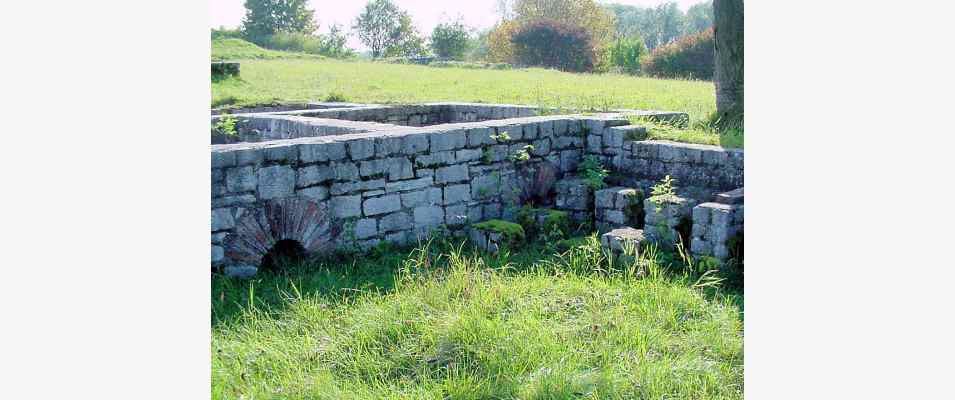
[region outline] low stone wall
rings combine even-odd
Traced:
[[[605,114],[510,117],[533,111],[531,107],[453,103],[404,107],[402,112],[410,118],[439,110],[443,119],[476,119],[480,121],[413,127],[370,121],[389,117],[388,107],[378,108],[303,110],[242,116],[240,135],[246,142],[212,145],[212,262],[235,271],[254,271],[261,259],[280,240],[295,240],[312,252],[333,249],[366,249],[383,241],[405,245],[441,229],[444,234],[465,237],[468,224],[493,219],[514,220],[518,207],[540,192],[543,178],[553,178],[556,208],[568,211],[578,221],[593,218],[605,228],[619,227],[631,191],[649,193],[649,186],[669,173],[681,184],[701,185],[701,197],[688,196],[690,205],[713,200],[707,196],[723,187],[742,182],[742,152],[715,147],[625,139],[628,131],[634,129],[620,113]],[[636,183],[596,194],[573,174],[586,153],[601,157],[616,175]],[[366,118],[365,113],[379,113],[365,121],[311,116]]]
[[[294,197],[305,199],[327,209],[334,226],[342,227],[335,237],[336,247],[368,248],[382,241],[406,244],[443,226],[455,235],[463,235],[462,228],[468,223],[503,217],[512,218],[523,192],[543,162],[549,163],[565,174],[577,166],[570,161],[579,159],[578,141],[586,121],[571,116],[521,118],[420,128],[212,146],[212,230],[214,263],[254,265],[248,256],[234,261],[235,246],[226,240],[227,236],[247,236],[239,242],[255,242],[262,256],[281,237],[262,235],[256,232],[274,230],[264,218],[255,216],[254,210],[269,208],[272,202]],[[527,150],[527,161],[514,162],[511,156]],[[493,138],[505,131],[511,139],[503,142]],[[250,231],[235,230],[244,224],[259,227]],[[309,225],[308,221],[285,221],[289,225]]]

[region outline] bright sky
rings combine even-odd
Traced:
[[[480,28],[486,28],[493,25],[498,17],[495,11],[496,0],[469,0],[463,1],[443,0],[394,0],[398,7],[409,12],[420,32],[427,36],[434,27],[444,19],[450,19],[460,14],[467,24]],[[360,13],[366,4],[366,0],[309,0],[309,6],[316,11],[316,18],[321,25],[319,31],[327,32],[328,26],[335,23],[340,24],[349,32],[354,20]],[[209,26],[215,28],[222,26],[233,28],[239,26],[245,13],[244,0],[209,0],[211,20]],[[647,7],[669,2],[666,0],[617,0],[611,2],[615,3]],[[707,1],[705,0],[674,0],[684,12],[691,5]],[[364,48],[353,34],[349,39],[349,46],[359,49]]]

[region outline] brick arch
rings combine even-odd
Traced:
[[[258,266],[269,250],[281,240],[294,240],[304,248],[307,254],[320,253],[331,249],[341,229],[333,220],[326,204],[299,197],[270,200],[258,207],[249,210],[236,222],[235,231],[227,236],[224,241],[225,258],[234,263]]]

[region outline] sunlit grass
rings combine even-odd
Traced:
[[[742,319],[737,297],[694,288],[697,276],[662,266],[654,257],[634,263],[611,262],[600,250],[596,237],[591,236],[563,254],[551,247],[530,246],[518,253],[490,256],[456,248],[423,246],[411,251],[386,251],[359,259],[299,264],[286,274],[262,276],[249,282],[213,277],[213,398],[363,399],[449,399],[510,398],[533,399],[607,398],[742,399]]]

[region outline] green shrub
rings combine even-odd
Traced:
[[[526,238],[525,232],[522,226],[519,224],[507,221],[496,219],[485,221],[472,225],[475,228],[483,231],[501,233],[508,244],[518,244],[524,242]]]
[[[619,38],[610,48],[611,60],[612,65],[618,68],[623,72],[630,74],[637,74],[640,70],[640,61],[647,56],[648,51],[642,38],[638,36]]]
[[[715,54],[713,29],[709,29],[696,34],[685,36],[672,43],[657,48],[646,58],[641,63],[641,71],[648,75],[669,78],[680,78],[709,80],[713,79]]]
[[[589,155],[584,157],[583,161],[578,165],[578,171],[585,182],[592,190],[598,190],[603,189],[606,185],[605,178],[609,175],[609,171],[605,169],[597,156]]]
[[[231,29],[220,27],[221,28],[211,30],[211,40],[224,39],[242,39],[242,32],[238,29]]]
[[[514,56],[517,62],[524,65],[541,66],[565,71],[580,72],[589,72],[593,70],[598,60],[594,51],[595,45],[593,38],[589,32],[582,27],[554,20],[537,20],[520,26],[510,39],[514,47]]]
[[[462,60],[468,51],[471,44],[471,28],[465,25],[461,19],[455,21],[438,24],[433,30],[430,39],[430,47],[436,56],[445,59]]]

